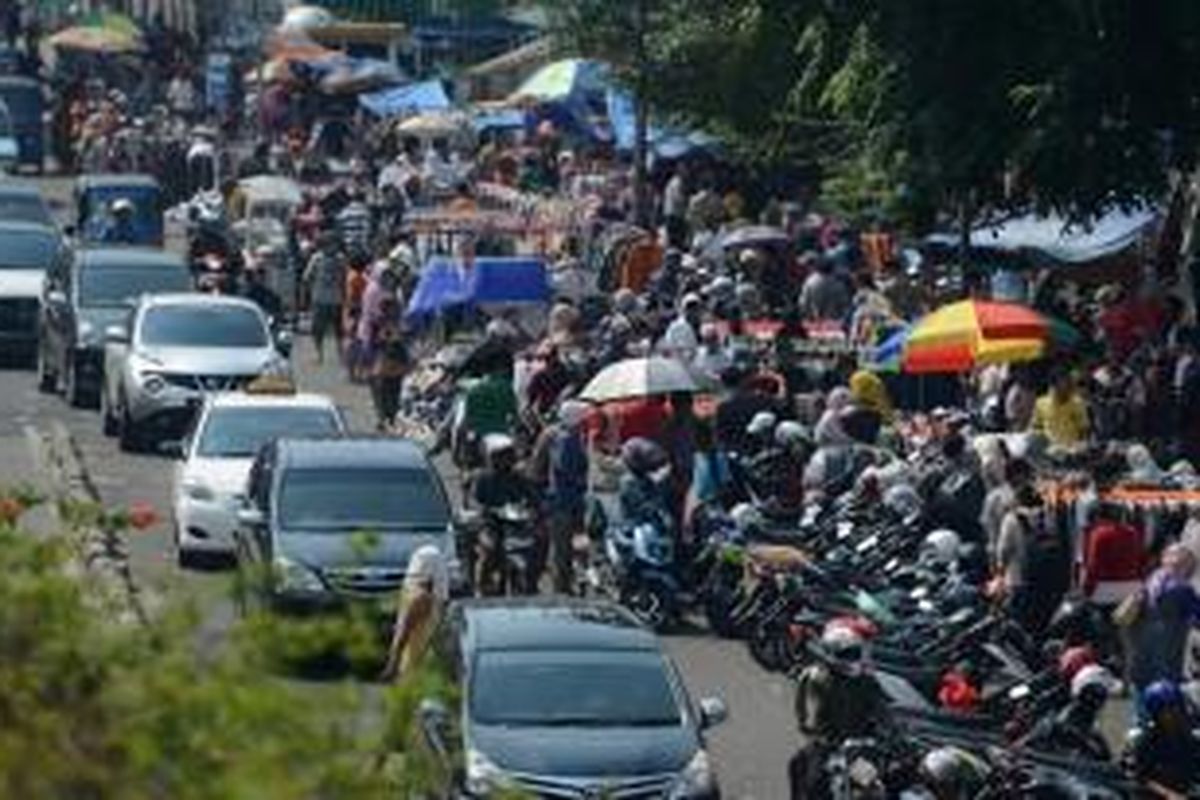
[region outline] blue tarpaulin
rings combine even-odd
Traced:
[[[377,116],[383,117],[446,110],[452,105],[441,82],[435,80],[391,88],[360,96],[359,103],[364,108]]]
[[[1148,207],[1131,211],[1113,210],[1093,220],[1089,224],[1070,222],[1060,215],[1041,216],[1031,215],[1014,218],[1002,223],[978,227],[971,234],[972,249],[1005,253],[1028,252],[1056,262],[1075,264],[1086,263],[1117,254],[1137,243],[1158,218],[1157,209]],[[944,233],[931,235],[926,241],[933,246],[956,247],[959,243],[956,235]]]
[[[528,121],[524,111],[515,109],[500,109],[492,111],[482,111],[474,115],[472,119],[472,124],[476,132],[480,133],[491,130],[518,130],[526,128]]]
[[[406,318],[410,324],[419,325],[442,313],[459,306],[477,306],[493,304],[535,304],[548,302],[550,295],[550,287],[544,263],[540,258],[520,257],[514,258],[484,257],[476,259],[468,269],[461,260],[446,257],[435,257],[428,261],[408,305]]]
[[[715,138],[700,132],[683,132],[677,129],[662,128],[651,123],[648,130],[648,138],[652,152],[656,157],[669,160],[683,157],[695,151],[714,147],[718,143]],[[608,118],[615,146],[621,152],[630,152],[635,148],[636,118],[633,97],[627,92],[611,88],[607,92],[606,101]]]

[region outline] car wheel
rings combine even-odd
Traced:
[[[143,438],[137,432],[126,407],[122,404],[116,415],[118,422],[117,434],[119,442],[119,446],[122,451],[133,453],[140,452],[144,446]]]
[[[197,553],[184,548],[182,542],[182,536],[177,521],[173,523],[173,538],[175,547],[177,564],[181,569],[194,569],[197,563]]]
[[[108,393],[102,388],[100,391],[100,410],[102,425],[102,431],[105,436],[111,437],[116,435],[117,429],[117,424],[116,419],[112,412],[111,403],[108,399]]]
[[[36,350],[36,360],[37,382],[39,391],[43,393],[50,394],[56,392],[58,383],[57,376],[50,368],[43,348],[40,345]]]

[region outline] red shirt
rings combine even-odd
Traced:
[[[1100,521],[1086,532],[1083,560],[1085,595],[1091,595],[1099,582],[1119,582],[1140,581],[1144,576],[1147,560],[1142,531],[1127,524],[1109,521]]]

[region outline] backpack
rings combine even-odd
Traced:
[[[1046,526],[1045,517],[1041,514],[1035,525],[1026,513],[1017,511],[1017,517],[1025,535],[1024,555],[1022,569],[1026,585],[1036,587],[1043,591],[1050,592],[1066,591],[1070,586],[1071,557],[1069,547],[1063,536]]]

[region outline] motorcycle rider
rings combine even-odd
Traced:
[[[1200,739],[1192,728],[1187,709],[1187,702],[1179,685],[1170,681],[1156,681],[1142,692],[1141,701],[1149,723],[1132,732],[1123,759],[1127,769],[1149,797],[1155,797],[1167,800],[1184,800],[1200,782]]]
[[[538,505],[538,490],[518,469],[516,441],[507,434],[493,433],[483,437],[482,444],[487,464],[476,479],[473,492],[475,502],[482,511],[488,543],[480,543],[477,583],[481,594],[491,594],[497,589],[497,579],[503,570],[504,549],[503,534],[495,515],[504,505],[519,505],[536,512]]]
[[[107,243],[120,244],[136,244],[137,236],[134,222],[135,208],[131,200],[127,198],[119,198],[110,205],[110,218],[102,236],[102,240]]]
[[[664,526],[665,531],[673,531],[669,458],[665,450],[655,442],[641,437],[634,437],[626,442],[621,448],[621,460],[626,469],[621,478],[618,497],[622,520],[630,527],[645,524]]]
[[[1070,686],[1071,702],[1057,714],[1040,721],[1020,743],[1026,747],[1089,760],[1108,762],[1112,756],[1111,750],[1097,727],[1099,716],[1111,693],[1119,688],[1120,684],[1105,667],[1094,663],[1081,668],[1072,678]]]
[[[827,624],[820,639],[820,649],[826,657],[814,659],[799,675],[795,699],[795,709],[801,740],[799,748],[788,765],[792,799],[827,797],[828,777],[825,773],[825,764],[830,754],[847,738],[880,738],[882,730],[890,727],[888,701],[879,683],[866,667],[863,638],[846,624]]]

